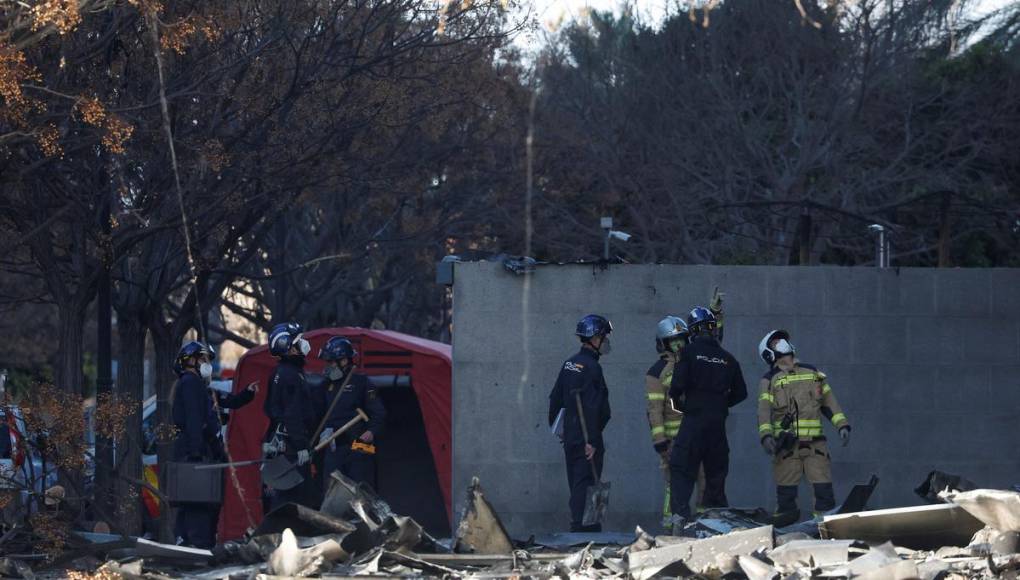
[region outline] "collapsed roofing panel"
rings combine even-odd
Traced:
[[[653,536],[638,528],[632,533],[556,534],[523,542],[511,540],[476,478],[467,489],[467,503],[453,539],[432,539],[414,520],[394,513],[388,504],[368,489],[334,472],[329,492],[319,511],[290,504],[271,512],[260,526],[245,537],[206,551],[105,534],[76,534],[72,553],[49,567],[31,555],[9,554],[0,560],[0,575],[25,579],[64,577],[79,569],[78,578],[119,578],[163,580],[169,577],[251,579],[307,577],[340,578],[417,578],[428,577],[494,579],[546,578],[647,580],[665,577],[738,578],[761,580],[821,578],[875,579],[1001,577],[1015,578],[1020,570],[1017,523],[1020,516],[1020,492],[982,489],[939,494],[945,504],[829,515],[780,530],[763,521],[771,517],[761,509],[726,508],[709,510],[677,536]],[[872,480],[842,506],[862,508],[877,482]],[[0,543],[16,537],[5,533]],[[110,559],[100,567],[99,555]]]

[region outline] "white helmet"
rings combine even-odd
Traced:
[[[795,350],[794,346],[789,342],[790,338],[789,331],[778,329],[771,331],[764,336],[759,344],[759,355],[765,363],[771,366],[779,358],[785,355],[794,354]],[[780,339],[773,349],[769,347],[769,343],[775,339]]]

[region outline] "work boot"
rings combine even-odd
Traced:
[[[674,513],[670,519],[667,530],[670,530],[672,536],[683,536],[685,528],[689,523],[687,519]]]
[[[780,512],[777,511],[772,517],[772,524],[777,527],[783,527],[795,524],[800,520],[800,510],[796,508],[793,509],[788,511]]]

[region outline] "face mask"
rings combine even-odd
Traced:
[[[212,375],[212,365],[209,363],[202,363],[199,368],[199,372],[200,376],[204,379],[210,379]]]
[[[310,344],[306,339],[300,338],[295,342],[298,349],[302,356],[307,356],[310,351]]]
[[[612,349],[610,340],[608,336],[603,338],[603,339],[598,352],[602,355],[606,355],[610,354]]]
[[[778,355],[790,354],[794,352],[794,347],[785,339],[779,339],[773,349]]]
[[[330,380],[335,381],[342,379],[344,375],[343,370],[336,366],[332,366],[327,369],[327,375]]]

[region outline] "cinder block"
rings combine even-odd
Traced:
[[[824,273],[826,286],[825,297],[825,311],[828,315],[840,317],[851,315],[872,315],[876,313],[876,305],[879,304],[880,284],[876,269],[868,268],[826,268]]]
[[[1020,269],[1016,268],[1008,269],[994,269],[989,272],[991,291],[991,312],[993,316],[1006,316],[1015,319],[1020,316]]]
[[[987,487],[995,489],[1010,489],[1017,483],[1016,460],[1009,462],[998,462],[990,464],[976,465],[973,468],[981,473],[982,480]]]
[[[529,304],[533,306],[535,312],[554,312],[586,311],[597,307],[594,303],[595,291],[591,268],[586,266],[541,267],[531,278]]]
[[[823,314],[825,307],[825,294],[827,287],[825,276],[825,269],[812,267],[784,267],[772,269],[768,277],[768,308],[771,313],[785,315],[814,315]]]
[[[1020,338],[1020,318],[1012,317],[986,319],[969,319],[960,321],[958,335],[963,347],[964,360],[970,364],[1013,364],[1020,363],[1020,348],[1017,343]]]
[[[978,365],[970,366],[955,365],[938,367],[937,383],[932,390],[936,410],[947,412],[974,413],[974,421],[980,421],[980,414],[989,410],[990,398],[989,386],[991,377],[989,368]]]
[[[773,268],[768,266],[753,266],[744,268],[726,267],[718,282],[721,290],[727,293],[724,304],[726,311],[738,316],[757,315],[768,311],[768,276]]]
[[[516,276],[506,271],[500,264],[487,262],[472,262],[455,265],[455,281],[453,295],[454,310],[463,308],[481,312],[497,312],[520,311],[521,305],[522,288],[524,281],[523,276]]]
[[[952,364],[964,361],[963,346],[954,323],[946,318],[926,317],[920,318],[910,317],[907,321],[907,360],[911,363]]]
[[[882,365],[857,365],[844,364],[836,365],[819,366],[819,370],[826,373],[828,381],[837,399],[844,408],[851,420],[863,413],[882,410],[888,408],[884,401],[884,395],[881,386]]]
[[[876,273],[879,278],[881,312],[885,314],[902,315],[931,315],[935,313],[935,273],[934,269],[916,268],[889,268]]]
[[[792,336],[792,342],[798,349],[797,357],[806,362],[822,367],[831,364],[836,364],[850,360],[855,360],[854,355],[855,332],[856,328],[851,319],[831,316],[797,317],[797,333]]]
[[[938,314],[942,316],[985,317],[990,314],[991,288],[991,278],[989,270],[981,269],[939,269],[936,274],[936,305]]]
[[[853,319],[853,359],[856,363],[867,364],[886,364],[903,362],[907,357],[907,323],[902,318],[894,317],[862,317]]]
[[[893,409],[909,409],[920,412],[931,411],[935,409],[935,401],[933,394],[939,392],[939,380],[937,367],[930,365],[890,365],[882,367],[881,389],[873,394],[878,398],[882,407]]]
[[[1005,366],[994,366],[989,368],[989,401],[992,408],[997,409],[1020,408],[1020,365],[1009,365]]]
[[[481,481],[487,497],[497,511],[502,514],[503,510],[538,513],[557,507],[552,498],[562,498],[564,506],[567,500],[565,467],[562,458],[559,463],[543,462],[521,463],[514,462],[501,467],[497,478]]]
[[[926,461],[936,464],[967,460],[971,454],[963,434],[971,431],[975,423],[973,412],[937,411],[936,412],[912,414],[904,418],[904,422],[910,422],[913,434],[910,443],[912,461]]]

